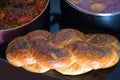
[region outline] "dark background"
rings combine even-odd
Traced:
[[[5,50],[6,46],[0,46],[0,76],[0,80],[9,80],[7,79],[14,80],[120,80],[120,62],[115,66],[111,68],[107,69],[92,71],[86,74],[85,74],[78,76],[64,76],[54,71],[50,71],[44,74],[39,74],[31,73],[21,68],[17,68],[12,66],[6,62],[5,57]],[[49,27],[49,31],[53,33],[54,33],[62,29],[67,28],[73,28],[81,31],[85,33],[107,33],[113,35],[115,35],[119,40],[119,30],[118,28],[112,29],[114,28],[105,27],[101,26],[101,25],[96,27],[96,25],[93,25],[93,23],[100,24],[99,21],[97,23],[92,21],[94,19],[90,17],[87,17],[87,20],[85,20],[83,19],[87,16],[86,15],[82,15],[78,20],[77,16],[78,18],[77,11],[75,10],[73,10],[74,12],[69,11],[69,7],[68,5],[64,4],[64,0],[50,0],[50,20],[51,22]],[[63,1],[62,4],[59,2]],[[63,8],[67,8],[64,10]],[[68,7],[68,10],[66,10],[67,9]],[[72,14],[69,14],[70,13]],[[88,20],[90,21],[87,21]]]

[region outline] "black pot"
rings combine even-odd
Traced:
[[[62,27],[60,28],[72,28],[77,29],[85,33],[105,33],[115,35],[117,37],[119,37],[118,34],[120,30],[120,14],[119,12],[113,13],[96,13],[88,11],[86,11],[75,6],[76,5],[71,4],[69,0],[62,0],[61,3],[61,8],[62,12],[61,10],[62,14],[61,12],[62,17],[61,24]]]

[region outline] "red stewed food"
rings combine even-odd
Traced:
[[[25,24],[29,22],[39,15],[43,10],[44,9],[46,5],[48,0],[1,0],[0,3],[0,30],[8,29],[13,28],[24,25]]]

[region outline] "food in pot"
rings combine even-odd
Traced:
[[[67,0],[69,1],[74,5],[78,7],[79,8],[81,8],[85,10],[94,12],[105,13],[117,12],[120,11],[120,3],[119,5],[120,1],[120,0]]]
[[[2,0],[2,3],[1,4],[5,3],[3,4],[5,5],[1,5],[0,8],[0,29],[5,29],[14,28],[22,25],[25,24],[33,19],[40,14],[45,7],[47,3],[47,0]]]
[[[95,12],[103,12],[105,7],[104,6],[103,4],[99,3],[95,3],[91,5],[90,9]]]
[[[70,0],[73,4],[77,4],[76,5],[81,3],[83,0]]]

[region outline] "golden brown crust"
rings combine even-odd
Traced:
[[[86,34],[86,35],[79,31],[72,29],[65,29],[60,31],[55,34],[51,34],[51,33],[44,30],[38,30],[31,32],[26,35],[22,37],[19,37],[10,42],[7,49],[6,53],[6,57],[11,64],[15,66],[22,67],[27,70],[32,72],[41,73],[45,72],[51,69],[54,69],[63,74],[70,75],[76,75],[85,73],[94,69],[98,69],[111,67],[117,63],[119,59],[118,52],[120,51],[120,47],[119,42],[116,38],[110,35],[104,34]]]
[[[83,33],[73,29],[65,29],[61,30],[60,32],[58,32],[51,37],[50,38],[51,45],[52,44],[56,46],[61,47],[59,46],[63,47],[67,45],[74,40],[85,41],[85,38]]]

